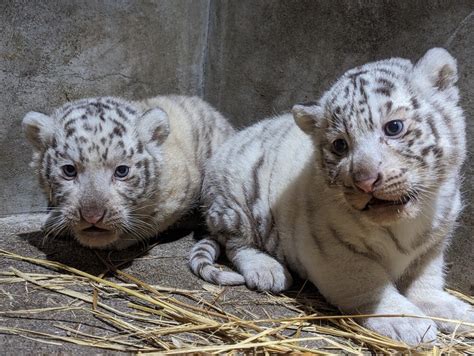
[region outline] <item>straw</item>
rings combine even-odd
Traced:
[[[30,272],[11,267],[6,271],[0,271],[0,284],[7,287],[0,290],[10,298],[8,287],[19,283],[34,286],[30,293],[40,290],[64,296],[68,302],[63,305],[47,306],[40,308],[0,311],[0,316],[12,318],[32,317],[50,313],[89,313],[103,325],[87,331],[72,328],[68,325],[51,320],[51,326],[56,332],[50,332],[46,329],[36,330],[18,327],[0,326],[0,332],[20,336],[52,345],[72,344],[116,351],[153,354],[210,353],[286,353],[299,352],[325,355],[341,353],[360,355],[368,352],[377,353],[419,353],[437,355],[449,353],[474,353],[474,333],[456,332],[449,334],[439,333],[436,345],[421,345],[415,348],[376,333],[357,324],[356,319],[370,317],[428,318],[426,316],[397,314],[383,315],[341,315],[318,296],[307,295],[301,289],[296,296],[263,294],[258,302],[262,307],[275,305],[285,308],[291,316],[274,318],[263,309],[266,317],[262,318],[249,312],[238,315],[229,310],[239,311],[242,301],[223,300],[224,289],[217,287],[207,287],[200,290],[190,290],[151,285],[103,260],[105,272],[97,276],[57,262],[23,256],[0,249],[0,256],[43,267],[46,273]],[[474,328],[474,324],[442,318],[431,318],[435,320]],[[447,292],[474,305],[474,298],[452,290]]]

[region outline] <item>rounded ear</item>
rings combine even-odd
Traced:
[[[414,68],[415,80],[423,87],[429,86],[430,87],[442,91],[454,86],[458,79],[457,68],[457,64],[455,58],[450,55],[448,51],[442,48],[432,48],[426,52],[426,53],[416,64]]]
[[[320,128],[323,117],[323,109],[315,102],[310,102],[308,103],[303,103],[294,105],[292,109],[292,113],[294,117],[296,123],[302,131],[309,134],[313,132],[315,128]]]
[[[54,120],[50,117],[44,114],[36,112],[29,112],[24,116],[22,123],[23,130],[26,137],[36,150],[41,150],[49,145],[52,141],[54,134]]]
[[[144,113],[138,120],[136,128],[138,133],[139,138],[142,142],[146,144],[154,142],[158,144],[162,144],[168,136],[170,131],[169,121],[168,116],[164,111],[159,108],[154,108]]]

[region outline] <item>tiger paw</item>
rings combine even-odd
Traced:
[[[241,271],[249,288],[261,291],[270,291],[274,293],[278,293],[289,288],[293,282],[291,275],[285,266],[273,258],[265,254],[262,253],[249,264]]]
[[[395,340],[401,341],[409,345],[414,346],[423,343],[433,343],[436,341],[437,333],[437,326],[431,319],[421,319],[406,317],[403,318],[371,318],[365,319],[362,324],[366,327],[379,333]]]
[[[474,332],[474,327],[472,326],[463,324],[463,322],[474,324],[474,308],[468,304],[460,300],[444,291],[438,290],[430,291],[429,292],[419,293],[418,297],[412,297],[411,301],[421,309],[426,315],[436,317],[453,320],[451,321],[453,322],[435,321],[440,330],[448,333],[457,332]]]

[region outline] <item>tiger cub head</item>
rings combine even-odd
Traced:
[[[457,71],[456,61],[445,49],[435,48],[430,50],[414,65],[407,59],[394,58],[366,64],[348,71],[323,95],[319,102],[306,105],[299,104],[294,106],[292,111],[297,125],[312,137],[315,147],[315,154],[319,167],[325,174],[328,187],[335,190],[335,196],[351,209],[355,209],[372,222],[388,225],[402,218],[414,218],[422,214],[423,208],[433,200],[440,185],[448,179],[452,179],[454,184],[459,184],[456,179],[465,156],[465,124],[462,109],[458,106]]]
[[[160,147],[169,134],[169,124],[167,114],[158,108],[143,113],[131,104],[116,98],[104,97],[76,101],[69,103],[58,109],[50,116],[36,112],[30,112],[23,118],[23,126],[26,136],[32,145],[34,151],[32,164],[36,169],[40,184],[48,197],[51,209],[50,215],[45,225],[46,232],[51,235],[66,233],[72,234],[83,245],[96,248],[105,247],[122,238],[139,239],[146,235],[146,231],[151,225],[147,220],[151,211],[150,200],[157,192],[161,152]]]

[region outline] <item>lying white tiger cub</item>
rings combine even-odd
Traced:
[[[234,131],[229,123],[212,107],[197,97],[171,96],[161,96],[138,102],[130,102],[117,98],[108,97],[85,99],[69,103],[58,109],[50,116],[34,112],[27,113],[23,121],[25,133],[34,148],[33,163],[37,170],[41,186],[49,197],[52,211],[45,225],[47,234],[71,233],[83,245],[95,248],[123,248],[161,232],[177,221],[199,202],[205,161],[215,152],[217,148]]]
[[[346,72],[317,103],[293,106],[293,113],[262,121],[242,131],[226,142],[208,164],[203,190],[207,211],[207,222],[213,238],[199,241],[190,255],[190,264],[193,271],[207,281],[225,285],[246,283],[249,288],[279,292],[293,284],[287,267],[313,282],[328,300],[346,313],[408,314],[474,321],[470,306],[443,291],[443,253],[451,235],[460,209],[460,169],[465,156],[465,122],[458,100],[456,61],[446,50],[436,48],[429,51],[414,65],[408,60],[396,58],[370,63]],[[446,331],[453,331],[456,324],[434,322],[430,319],[373,317],[364,320],[363,325],[380,333],[411,344],[436,340],[437,327]],[[225,252],[240,273],[221,271],[212,265],[219,253],[219,244],[225,247]]]

